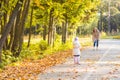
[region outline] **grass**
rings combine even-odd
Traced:
[[[104,39],[120,39],[120,33],[112,34],[108,35],[104,32],[101,32],[101,38]]]
[[[92,45],[92,41],[91,37],[87,37],[89,38],[80,38],[80,42],[82,46],[82,47],[91,46]]]
[[[44,58],[44,57],[55,53],[59,53],[59,52],[68,50],[72,49],[72,41],[73,41],[72,37],[66,41],[66,44],[62,44],[61,41],[61,37],[59,36],[57,36],[57,39],[56,39],[54,47],[45,45],[42,46],[46,46],[48,47],[44,50],[41,50],[40,48],[40,44],[43,44],[39,41],[41,41],[41,37],[39,36],[38,36],[34,38],[32,37],[31,41],[30,46],[31,47],[27,48],[27,37],[25,37],[25,38],[22,50],[19,57],[16,58],[11,55],[12,53],[10,51],[4,52],[4,56],[3,54],[4,57],[6,53],[8,54],[8,58],[5,58],[5,62],[4,62],[1,64],[0,65],[1,68],[9,64],[12,64],[13,66],[17,63],[14,62],[21,62],[23,60],[35,60]],[[92,44],[91,37],[83,37],[85,38],[80,37],[80,42],[82,46],[82,47],[89,46]],[[7,53],[11,53],[10,55]]]
[[[55,42],[54,47],[49,46],[48,45],[46,50],[41,50],[39,45],[42,43],[40,42],[41,40],[40,36],[38,36],[36,37],[31,39],[31,46],[28,48],[26,48],[27,44],[27,37],[25,37],[24,47],[23,45],[24,49],[22,50],[21,57],[29,59],[40,59],[48,55],[50,55],[58,52],[67,50],[72,49],[72,42],[73,40],[71,36],[68,40],[67,38],[66,44],[62,44],[61,41],[61,37],[59,36],[57,36],[57,38]],[[80,42],[82,46],[83,47],[87,46],[91,46],[92,44],[91,36],[86,36],[88,37],[80,37]]]
[[[113,39],[120,39],[120,35],[115,35],[117,36],[113,36]]]
[[[102,37],[102,39],[120,39],[120,35],[107,35],[109,36]]]

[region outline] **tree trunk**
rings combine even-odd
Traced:
[[[8,35],[10,31],[15,18],[16,17],[20,7],[21,7],[21,3],[18,1],[14,9],[15,10],[13,10],[8,22],[5,26],[5,32],[4,30],[3,34],[0,39],[0,45],[1,43],[0,48],[0,62],[2,62],[1,56],[2,52],[3,46]],[[21,0],[21,1],[22,1],[23,0]]]
[[[100,11],[100,18],[98,24],[98,28],[101,33],[102,30],[102,18],[103,14],[102,16],[102,11]]]
[[[54,45],[55,39],[56,27],[54,25],[53,32],[53,48],[55,44]]]
[[[67,35],[67,25],[68,27],[67,16],[66,18],[66,22],[62,24],[62,43],[66,43]]]
[[[26,0],[24,3],[24,6],[21,18],[19,23],[18,26],[15,27],[20,27],[16,29],[19,29],[19,33],[17,30],[16,33],[17,31],[19,36],[13,40],[17,39],[19,41],[13,45],[17,45],[15,46],[17,47],[13,46],[14,47],[13,50],[15,50],[14,55],[16,57],[18,57],[19,56],[22,49],[23,40],[24,34],[24,28],[25,22],[28,12],[30,0]],[[16,41],[15,40],[15,42],[16,42]]]
[[[44,31],[43,29],[43,40],[46,40],[46,31],[47,33],[46,29],[47,31],[47,26],[45,24],[43,27]]]
[[[1,21],[2,15],[0,15],[0,24],[1,28],[0,31],[0,35],[2,32],[2,19]],[[0,10],[2,6],[2,0],[0,0]]]
[[[7,23],[7,10],[4,14],[4,25],[3,25],[4,27]],[[5,51],[7,49],[8,43],[8,39],[6,38],[3,48]],[[7,7],[8,7],[8,0],[4,0],[4,6]],[[4,28],[3,31],[4,33]]]
[[[30,46],[31,34],[32,22],[33,9],[33,5],[32,7],[31,12],[30,24],[29,33],[28,45],[26,46],[29,47]]]
[[[1,31],[0,33],[2,36],[3,31],[3,27],[2,20],[0,20]]]
[[[18,57],[22,49],[23,40],[24,34],[24,27],[25,23],[28,13],[30,2],[30,0],[26,0],[26,6],[24,7],[23,14],[22,24],[21,27],[22,25],[21,29],[22,27],[21,32],[20,41],[19,45],[20,43],[19,49],[17,55]]]
[[[65,41],[64,41],[66,44],[67,36],[67,31],[68,23],[66,18],[65,29],[65,34],[64,32],[65,36]]]
[[[53,12],[53,8],[50,12],[49,24],[48,33],[48,45],[51,45],[52,43],[52,38],[53,38],[52,34],[53,22],[53,18],[52,14]]]
[[[62,43],[65,43],[65,33],[64,35],[65,31],[65,23],[63,21],[62,26]]]
[[[20,32],[20,25],[19,27],[20,23],[21,12],[21,8],[18,13],[16,18],[15,29],[14,38],[12,46],[12,51],[14,56],[16,55],[14,54],[18,51],[19,43],[19,38],[20,34],[19,36]]]
[[[8,46],[7,49],[10,50],[12,49],[13,41],[14,41],[15,29],[15,25],[13,23],[10,33],[10,41]]]

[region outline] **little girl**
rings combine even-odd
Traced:
[[[80,51],[81,45],[80,45],[78,37],[75,37],[75,38],[73,42],[73,51],[74,63],[77,64],[81,64],[79,62],[80,60],[80,56],[81,52]]]

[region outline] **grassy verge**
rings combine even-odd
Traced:
[[[49,46],[48,46],[46,50],[40,50],[39,45],[39,43],[32,44],[32,46],[26,49],[26,45],[25,43],[23,49],[19,58],[23,58],[21,60],[23,61],[18,61],[7,66],[2,70],[0,74],[0,78],[1,80],[4,79],[14,80],[18,79],[25,80],[29,79],[34,80],[32,79],[37,80],[36,77],[37,79],[38,74],[46,69],[51,66],[53,66],[60,63],[64,62],[66,59],[67,58],[72,56],[72,39],[70,40],[68,40],[67,43],[63,45],[57,41],[53,48]],[[82,46],[82,47],[89,46],[90,46],[91,42],[91,39],[89,38],[80,38],[80,42]]]
[[[107,35],[106,33],[102,32],[101,34],[101,38],[104,39],[120,39],[120,33],[113,34]]]
[[[58,52],[65,51],[71,49],[72,49],[72,40],[73,42],[72,38],[68,39],[65,44],[62,44],[61,41],[60,37],[58,38],[57,38],[54,44],[54,46],[48,46],[46,41],[42,41],[42,40],[39,42],[32,44],[31,45],[29,48],[25,48],[25,46],[20,56],[21,58],[30,59],[35,60],[33,59],[37,60],[35,59],[40,59],[44,57]],[[83,47],[87,46],[91,46],[92,44],[91,37],[86,37],[84,38],[80,38],[80,42],[82,46]],[[26,46],[26,44],[23,45]]]
[[[42,41],[42,39],[40,42],[40,39],[35,39],[35,42],[33,39],[29,48],[27,48],[27,42],[25,41],[23,45],[23,48],[19,57],[15,58],[10,51],[4,51],[2,55],[3,62],[4,63],[0,64],[0,68],[5,68],[3,67],[9,64],[14,66],[18,66],[19,64],[19,62],[21,62],[25,60],[36,60],[41,59],[52,54],[62,52],[60,51],[64,51],[72,49],[72,40],[73,42],[72,38],[68,39],[66,43],[67,44],[62,44],[61,41],[60,37],[58,37],[55,42],[54,46],[48,46],[46,41]],[[82,47],[89,46],[92,44],[91,37],[87,37],[83,38],[80,38],[80,42],[82,46]]]

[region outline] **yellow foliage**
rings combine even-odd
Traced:
[[[35,0],[36,5],[41,9],[45,10],[43,9],[45,9],[41,4],[40,6],[40,1],[39,0]]]
[[[106,37],[107,35],[105,32],[101,32],[101,37]]]
[[[68,0],[68,2],[73,3],[80,3],[84,0]]]
[[[120,38],[119,34],[118,36],[113,36],[113,39],[120,39]]]
[[[0,72],[2,72],[2,69],[0,69]]]

